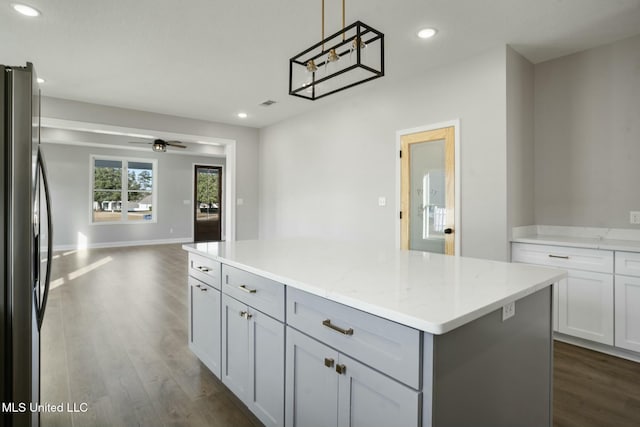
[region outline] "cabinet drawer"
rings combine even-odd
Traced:
[[[227,265],[223,265],[222,270],[223,284],[222,291],[227,294],[248,305],[272,317],[284,322],[285,305],[285,288],[283,284]]]
[[[416,389],[420,389],[420,332],[414,329],[290,287],[287,291],[287,324],[368,365]]]
[[[630,252],[626,252],[616,251],[615,256],[615,273],[623,275],[640,277],[640,253]]]
[[[526,263],[558,267],[568,269],[591,271],[605,273],[613,273],[613,251],[558,246],[517,243],[512,243],[512,261]]]
[[[188,274],[213,287],[219,290],[221,289],[221,279],[220,274],[221,268],[221,264],[214,260],[190,252],[189,257]]]

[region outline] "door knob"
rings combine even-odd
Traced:
[[[452,234],[454,230],[451,228],[448,228],[444,229],[444,234]]]

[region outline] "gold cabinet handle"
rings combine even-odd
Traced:
[[[335,369],[338,374],[345,374],[346,372],[346,366],[343,364],[337,364]]]
[[[248,320],[251,318],[252,318],[252,314],[251,314],[246,311],[240,311],[240,316]]]
[[[200,271],[205,273],[211,271],[211,269],[205,266],[196,266],[195,268]]]
[[[255,289],[251,289],[249,288],[245,285],[239,285],[238,288],[243,291],[247,293],[251,293],[252,294],[257,292],[257,290]]]
[[[353,335],[354,331],[352,328],[344,329],[332,324],[330,319],[325,319],[327,320],[323,320],[322,324],[327,327],[331,329],[344,335],[348,335],[349,336]]]
[[[565,259],[569,259],[569,256],[564,256],[549,254],[548,257],[553,258]]]
[[[334,359],[330,358],[324,358],[324,365],[329,368],[333,367],[334,365]]]

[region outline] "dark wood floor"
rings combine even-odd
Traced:
[[[43,413],[41,426],[215,426],[252,427],[261,425],[246,409],[197,359],[187,347],[187,257],[178,244],[128,248],[105,249],[56,254],[52,278],[57,286],[51,292],[42,334],[42,401],[54,404],[70,402],[79,405],[85,401],[88,405],[87,413]],[[556,342],[554,364],[554,426],[559,427],[610,427],[640,426],[640,364]]]
[[[42,413],[42,426],[253,426],[261,425],[188,349],[187,308],[187,255],[178,245],[140,247],[93,250],[82,252],[58,253],[53,265],[52,279],[57,287],[51,291],[42,333],[42,401],[54,404],[70,402],[79,405],[86,401],[89,410],[84,413]]]

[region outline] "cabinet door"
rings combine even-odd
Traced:
[[[190,317],[189,322],[190,329],[189,340],[189,347],[208,368],[220,379],[221,369],[220,363],[221,357],[221,319],[220,315],[221,305],[221,295],[220,291],[204,284],[192,278],[189,278]]]
[[[615,338],[615,346],[633,351],[640,352],[640,278],[619,275],[615,275],[615,323],[616,327]]]
[[[222,381],[240,400],[247,402],[250,373],[249,366],[249,321],[247,320],[248,310],[246,306],[233,298],[223,294],[222,299]]]
[[[337,427],[338,383],[339,377],[334,369],[338,359],[338,353],[327,346],[287,326],[286,331],[287,335],[286,374],[286,427]]]
[[[569,270],[567,279],[561,280],[559,284],[559,298],[558,302],[559,324],[559,331],[566,334],[598,342],[609,345],[613,345],[613,275],[575,270]]]
[[[420,411],[421,393],[412,389],[340,353],[339,365],[342,372],[339,378],[338,427],[418,427],[420,418]]]
[[[250,346],[249,363],[251,367],[250,401],[246,402],[248,406],[257,417],[268,427],[284,426],[284,371],[285,365],[284,324],[259,311],[249,308],[250,323],[249,340]]]

